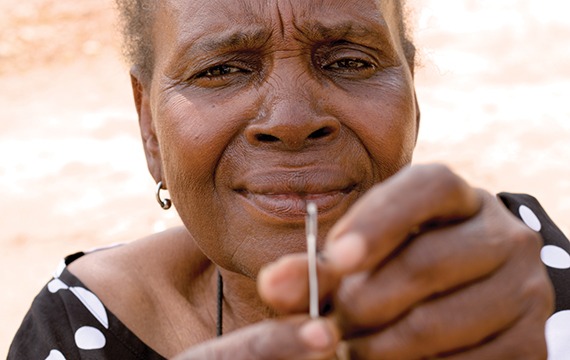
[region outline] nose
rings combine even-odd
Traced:
[[[284,96],[274,97],[266,103],[259,119],[253,122],[246,128],[245,133],[248,142],[255,146],[263,146],[293,151],[320,144],[333,141],[340,133],[340,124],[336,117],[325,113],[318,105],[318,101],[312,101],[314,97],[309,95],[307,90],[291,89],[290,91],[298,91],[297,95],[290,93]]]

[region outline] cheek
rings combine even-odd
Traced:
[[[164,176],[172,191],[185,189],[190,185],[198,187],[203,191],[205,187],[213,185],[213,180],[219,160],[231,141],[249,121],[253,108],[244,97],[237,97],[223,101],[209,97],[197,98],[190,100],[181,93],[176,93],[164,99],[157,108],[156,114],[158,139],[161,148]],[[184,178],[181,184],[181,177]]]
[[[383,180],[395,173],[404,166],[410,163],[415,145],[416,134],[417,130],[415,101],[411,81],[407,81],[400,75],[399,80],[387,81],[380,85],[375,85],[354,91],[347,89],[348,97],[332,99],[331,104],[336,104],[334,111],[341,117],[345,119],[345,125],[352,130],[368,151],[376,167],[378,177],[377,181]]]

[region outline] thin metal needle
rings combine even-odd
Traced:
[[[308,256],[309,293],[310,299],[309,309],[311,318],[319,318],[319,308],[318,283],[316,259],[317,251],[317,205],[313,202],[308,202],[307,206],[306,225],[307,250]]]

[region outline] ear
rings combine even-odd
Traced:
[[[420,125],[421,113],[420,108],[417,96],[416,90],[414,88],[414,98],[416,110],[416,144],[419,134]]]
[[[142,80],[142,74],[137,67],[133,67],[130,72],[131,82],[134,100],[138,115],[140,130],[148,168],[152,176],[156,182],[163,181],[162,172],[162,163],[160,151],[150,105],[150,88],[149,81]]]

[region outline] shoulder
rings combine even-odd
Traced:
[[[169,349],[163,350],[159,345],[166,342],[162,338],[154,339],[147,334],[154,329],[158,334],[167,333],[160,330],[161,319],[155,314],[164,315],[166,311],[157,311],[157,308],[180,310],[180,306],[167,307],[171,298],[180,299],[180,292],[191,293],[193,284],[202,283],[201,279],[213,268],[210,262],[200,251],[184,228],[177,228],[123,245],[91,252],[86,254],[80,253],[68,256],[57,269],[55,276],[41,291],[35,299],[12,342],[8,359],[37,358],[81,358],[85,355],[90,358],[129,358],[163,359],[159,354],[169,354]],[[183,321],[192,321],[194,309],[188,308],[185,317],[179,316]]]
[[[200,308],[203,302],[194,301],[194,297],[203,297],[216,269],[210,261],[199,249],[185,228],[179,227],[155,234],[128,244],[101,251],[92,252],[72,262],[67,269],[98,297],[108,311],[112,314],[142,342],[164,356],[173,355],[189,345],[185,343],[177,343],[176,329],[186,329],[188,341],[201,337],[204,309]],[[190,329],[186,324],[194,324]]]
[[[74,261],[68,266],[68,270],[80,280],[103,301],[106,306],[120,318],[123,313],[131,313],[137,309],[144,313],[148,313],[154,305],[154,294],[160,293],[165,296],[174,289],[182,291],[181,287],[191,287],[194,280],[198,279],[211,264],[198,248],[189,233],[182,227],[177,227],[161,233],[157,233],[125,245],[90,253]],[[185,282],[177,282],[182,276]]]
[[[192,272],[201,268],[208,260],[202,253],[184,227],[176,227],[160,233],[154,234],[127,244],[89,253],[79,258],[68,265],[68,270],[76,276],[89,287],[93,286],[98,287],[103,284],[105,289],[117,282],[122,286],[135,285],[143,277],[145,284],[157,278],[184,270]],[[103,278],[109,282],[102,283]],[[182,265],[186,269],[181,269]]]

